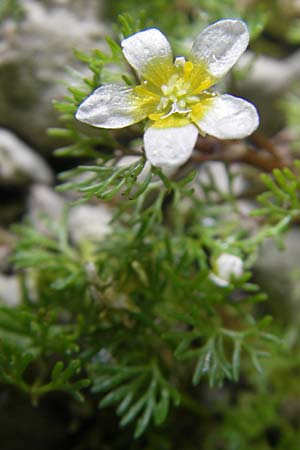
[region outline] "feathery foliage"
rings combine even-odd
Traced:
[[[261,360],[273,352],[279,341],[273,334],[271,319],[260,314],[258,304],[267,298],[253,280],[252,269],[261,244],[268,237],[279,238],[299,215],[299,163],[295,162],[295,171],[285,168],[262,177],[267,189],[258,199],[263,206],[252,213],[251,226],[245,220],[233,188],[236,175],[229,164],[223,166],[228,188],[222,190],[208,167],[188,163],[170,178],[160,170],[147,164],[141,145],[142,128],[136,125],[125,131],[92,130],[75,122],[74,114],[82,100],[99,85],[118,79],[132,85],[134,79],[124,60],[118,44],[110,38],[108,53],[95,50],[90,55],[76,52],[78,58],[90,68],[91,77],[84,76],[76,86],[70,87],[68,97],[55,105],[62,117],[62,127],[49,132],[67,140],[67,145],[57,150],[57,156],[80,157],[80,165],[60,175],[59,192],[76,191],[75,203],[91,200],[107,202],[114,214],[109,235],[92,242],[74,243],[68,229],[68,208],[60,223],[47,223],[47,233],[39,232],[30,222],[14,228],[18,240],[12,261],[19,274],[22,288],[22,305],[15,309],[0,307],[1,367],[0,381],[16,386],[28,394],[35,404],[42,395],[52,391],[63,391],[82,401],[85,396],[95,396],[100,407],[115,407],[122,427],[134,426],[134,436],[138,439],[147,429],[163,424],[173,407],[186,400],[186,384],[196,386],[207,381],[210,387],[221,387],[225,381],[238,382],[241,375],[252,367],[261,374],[264,364]],[[243,259],[245,270],[241,277],[231,278],[223,288],[212,281],[216,258],[223,253],[233,254]],[[139,26],[127,16],[121,16],[122,35],[132,34]],[[215,18],[219,14],[206,4]],[[225,2],[231,12],[231,2]]]

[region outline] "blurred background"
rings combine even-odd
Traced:
[[[75,56],[74,49],[88,52],[95,48],[107,49],[106,35],[120,39],[116,26],[119,14],[129,13],[143,28],[153,26],[161,29],[170,39],[178,54],[186,52],[194,37],[208,24],[222,18],[241,17],[247,22],[251,33],[251,45],[230,77],[225,80],[226,90],[252,101],[258,108],[261,119],[260,133],[282,153],[296,157],[300,154],[300,0],[295,0],[60,0],[0,0],[0,301],[13,307],[19,303],[20,288],[9,259],[16,240],[10,226],[29,216],[33,219],[40,210],[55,219],[60,215],[63,205],[70,199],[54,191],[57,173],[78,163],[72,158],[58,158],[53,155],[54,150],[67,142],[47,129],[60,127],[59,115],[52,102],[62,99],[70,85],[76,85],[76,77],[88,69]],[[18,392],[5,386],[0,389],[0,450],[22,450],[27,447],[33,450],[145,449],[238,450],[300,450],[300,350],[298,340],[300,301],[300,238],[299,229],[296,225],[287,235],[285,247],[281,252],[272,242],[265,245],[256,266],[255,277],[272,299],[264,308],[275,317],[285,334],[291,354],[276,355],[268,365],[265,379],[243,380],[237,385],[207,392],[203,386],[197,394],[202,407],[194,406],[193,414],[187,411],[175,412],[163,431],[154,433],[144,441],[132,442],[129,431],[118,432],[117,421],[113,412],[96,413],[94,400],[80,406],[63,395],[48,395],[36,408]],[[71,234],[76,241],[78,232],[94,233],[89,224],[99,219],[109,221],[96,205],[75,211],[69,225]],[[222,169],[216,164],[214,169],[218,178]],[[253,185],[254,193],[260,187]]]

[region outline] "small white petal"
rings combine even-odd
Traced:
[[[94,91],[91,95],[84,100],[79,107],[76,113],[76,119],[96,127],[114,129],[126,127],[142,120],[148,115],[147,111],[141,107],[141,101],[139,101],[133,89],[127,86],[118,84],[108,84],[102,86]]]
[[[243,262],[241,258],[235,255],[227,253],[222,253],[218,258],[216,262],[216,268],[218,276],[228,281],[230,280],[231,276],[238,278],[242,276],[243,272]]]
[[[221,287],[225,287],[229,285],[230,280],[232,277],[236,278],[240,278],[243,274],[244,266],[243,268],[243,263],[242,259],[235,255],[227,253],[222,253],[215,262],[215,272],[211,272],[208,277],[217,285]]]
[[[224,95],[217,96],[212,100],[212,104],[201,120],[197,121],[197,124],[203,132],[221,139],[241,139],[251,134],[259,126],[259,117],[255,106],[243,99],[226,94]]]
[[[198,129],[192,124],[188,124],[180,127],[164,128],[149,127],[144,134],[144,143],[146,156],[152,165],[163,168],[170,167],[177,167],[183,164],[188,160],[192,153],[198,136]]]
[[[248,46],[249,40],[249,33],[246,24],[240,20],[224,19],[226,20],[221,20],[207,27],[195,39],[191,52],[191,60],[194,62],[204,62],[208,70],[214,77],[219,78],[225,75],[235,63]]]
[[[229,284],[229,282],[221,278],[212,272],[209,275],[209,277],[217,286],[222,287],[227,287]]]
[[[144,77],[148,79],[152,71],[159,72],[161,68],[163,73],[156,73],[155,78],[160,77],[164,78],[164,68],[171,69],[173,65],[172,51],[169,43],[166,37],[157,29],[153,28],[137,33],[123,40],[121,43],[125,57],[129,63],[136,71],[140,78]],[[149,70],[150,74],[145,75]]]

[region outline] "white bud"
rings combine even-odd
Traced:
[[[222,253],[216,260],[214,266],[214,271],[210,275],[210,279],[216,284],[221,287],[225,287],[229,285],[231,277],[238,278],[242,276],[243,272],[243,262],[241,258],[235,255],[226,253]]]

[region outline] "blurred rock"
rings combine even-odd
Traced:
[[[218,199],[220,195],[230,195],[230,190],[228,172],[224,163],[217,161],[213,161],[202,164],[198,173],[198,180],[201,185],[208,186],[213,185],[216,189],[216,191],[211,193],[211,198]],[[241,164],[235,164],[230,168],[230,172],[233,177],[233,180],[231,188],[233,194],[238,197],[246,193],[250,183],[247,180],[247,173]],[[200,188],[199,193],[199,197],[204,198]]]
[[[0,200],[0,226],[9,226],[14,222],[20,219],[22,215],[24,212],[24,202],[22,198],[12,198],[8,197],[7,201],[2,201],[1,197]]]
[[[30,218],[33,222],[37,230],[42,233],[48,235],[52,233],[47,225],[48,221],[56,223],[61,219],[65,202],[63,197],[55,192],[51,187],[45,185],[39,184],[35,184],[30,188],[27,204],[28,202],[28,209]]]
[[[112,218],[112,213],[108,206],[104,205],[90,205],[86,204],[77,206],[71,209],[69,213],[69,229],[71,237],[75,243],[85,240],[98,240],[102,239],[111,231],[110,222]]]
[[[26,0],[23,6],[25,10],[24,19],[17,25],[9,22],[5,23],[1,32],[2,42],[0,46],[0,124],[12,130],[40,151],[55,147],[54,139],[45,134],[48,126],[58,126],[58,118],[52,104],[53,99],[61,98],[67,91],[61,80],[70,81],[70,76],[66,72],[66,66],[77,68],[82,67],[73,54],[74,47],[87,52],[100,45],[107,32],[104,25],[96,19],[100,16],[102,1],[64,0],[48,1]]]
[[[299,15],[300,13],[300,1],[298,0],[277,0],[276,2],[276,6],[277,6],[281,14],[283,14],[290,17],[290,16]]]
[[[300,248],[299,244],[300,238],[300,229],[295,227],[283,236],[284,247],[281,251],[274,240],[267,240],[262,246],[258,260],[255,267],[255,280],[269,296],[269,301],[261,305],[281,320],[289,324],[292,322],[297,323],[300,319]]]
[[[12,306],[13,307],[18,305],[21,301],[21,290],[18,278],[15,276],[5,276],[0,274],[0,304],[4,304],[8,306]]]
[[[66,8],[70,10],[79,18],[97,18],[101,19],[103,13],[103,9],[104,3],[100,0],[43,0],[38,3],[42,3],[50,9],[59,7]]]
[[[0,128],[0,185],[10,185],[15,187],[24,185],[36,181],[44,183],[51,183],[53,180],[53,176],[51,170],[42,158],[12,133],[9,131]]]
[[[84,240],[97,240],[101,239],[110,232],[111,228],[109,224],[112,217],[112,212],[108,206],[99,203],[95,205],[85,204],[71,207],[68,212],[68,226],[71,240],[76,244]],[[64,207],[68,205],[71,199],[55,192],[51,187],[43,185],[37,184],[30,189],[28,200],[28,213],[30,218],[33,222],[37,230],[46,235],[51,235],[54,226],[62,220]]]
[[[253,102],[258,109],[260,115],[261,129],[271,135],[279,131],[285,126],[284,113],[279,104],[279,100],[282,100],[286,94],[290,91],[291,87],[294,82],[300,81],[300,51],[296,51],[293,55],[284,59],[272,58],[268,56],[261,55],[256,57],[250,52],[245,53],[240,59],[237,67],[242,70],[247,70],[247,78],[243,79],[237,83],[238,89],[238,94]]]

